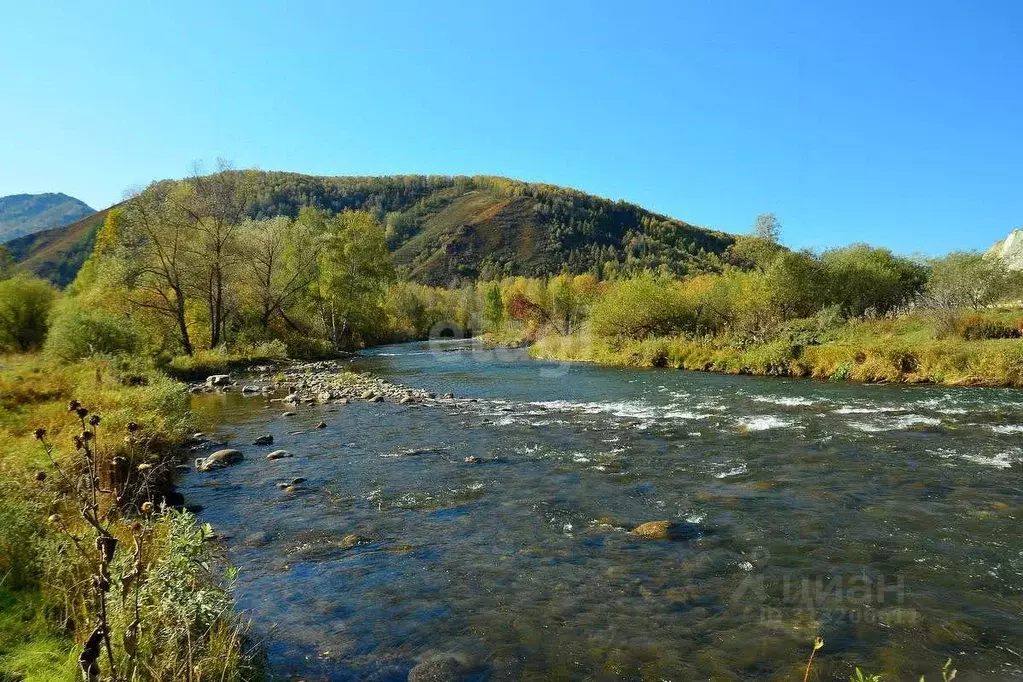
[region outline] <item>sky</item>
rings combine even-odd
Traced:
[[[101,209],[120,200],[126,189],[190,173],[196,161],[230,160],[235,166],[331,175],[428,174],[489,174],[557,184],[632,203],[700,225],[737,233],[748,232],[759,213],[774,212],[787,246],[817,249],[863,241],[908,253],[938,254],[954,249],[983,249],[1023,224],[1023,1],[871,1],[558,1],[218,2],[0,2],[0,195],[61,191]]]

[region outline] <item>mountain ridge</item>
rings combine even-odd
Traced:
[[[0,197],[0,243],[38,232],[46,229],[63,226],[77,221],[95,212],[91,207],[75,197],[59,192],[37,194],[17,194]]]
[[[654,267],[680,274],[718,269],[721,257],[736,238],[732,235],[691,224],[624,201],[614,201],[569,188],[492,176],[311,176],[287,171],[227,171],[245,216],[258,219],[281,215],[294,216],[307,205],[332,212],[363,210],[374,214],[386,228],[388,244],[401,275],[426,284],[447,285],[462,280],[516,275],[549,276],[563,272],[598,272],[608,267],[622,272]],[[7,245],[23,267],[65,286],[84,260],[107,209],[65,227],[16,240]]]

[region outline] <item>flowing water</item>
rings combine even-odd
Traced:
[[[940,679],[939,668],[951,656],[963,680],[1023,680],[1023,393],[1012,390],[850,385],[653,370],[625,370],[535,362],[522,351],[490,351],[465,343],[395,345],[368,352],[355,366],[406,384],[458,397],[435,406],[380,403],[299,407],[296,417],[282,418],[279,404],[233,394],[195,399],[248,459],[222,472],[185,475],[179,488],[224,537],[227,557],[239,570],[237,601],[266,642],[276,676],[337,680],[404,680],[415,662],[448,655],[461,661],[474,679],[800,680],[815,635],[827,642],[818,654],[820,679],[847,679],[853,665],[896,673],[896,679]],[[672,520],[677,531],[671,540],[645,540],[627,531],[652,520]],[[288,448],[295,457],[269,462],[261,457],[274,448]],[[262,433],[273,433],[273,448],[246,445]],[[340,539],[354,532],[371,542],[347,548]],[[307,480],[291,493],[277,486],[298,476]]]

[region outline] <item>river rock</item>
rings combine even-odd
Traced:
[[[242,393],[244,394],[259,393],[262,389],[258,386],[254,385],[247,385],[242,387]]]
[[[420,662],[408,672],[408,682],[456,682],[461,679],[464,674],[463,666],[455,659],[451,657],[446,657]]]
[[[477,464],[482,463],[483,459],[475,455],[472,455],[465,457],[464,462],[468,464]]]
[[[641,524],[632,530],[632,534],[638,536],[650,539],[667,539],[671,538],[673,525],[671,521],[664,520],[662,521],[652,521]]]
[[[365,544],[372,541],[370,539],[356,534],[349,534],[342,538],[339,546],[343,549],[350,549],[362,544]]]
[[[205,458],[196,459],[196,468],[200,471],[208,471],[221,468],[241,462],[244,458],[243,454],[239,450],[233,449],[223,449],[213,453]]]
[[[325,422],[321,421],[314,427],[317,429],[325,429],[327,428],[327,424]]]
[[[270,452],[266,456],[266,460],[274,460],[292,457],[292,454],[286,450],[281,449]]]
[[[360,395],[361,399],[366,400],[373,400],[376,396],[373,390],[367,390]]]
[[[291,393],[284,398],[283,402],[292,403],[296,403],[299,401],[299,397],[296,393]]]
[[[214,386],[224,386],[231,383],[231,377],[227,374],[215,374],[207,377],[206,381],[207,385]]]
[[[296,415],[296,412],[292,411],[284,411],[281,416],[284,417],[291,417]]]
[[[253,442],[254,445],[268,445],[273,443],[274,439],[272,435],[267,434],[262,436],[257,437]]]
[[[384,397],[380,395],[374,395],[370,400],[370,402],[379,403],[377,402],[382,402],[384,401]]]
[[[402,397],[399,402],[401,404],[411,404],[415,403],[415,399],[411,396],[405,395],[407,396]]]

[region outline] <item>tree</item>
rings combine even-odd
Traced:
[[[986,257],[977,251],[958,251],[930,261],[930,273],[923,299],[925,304],[940,309],[972,308],[976,310],[995,302],[1002,294],[1009,277],[1009,273],[1003,261],[995,257]]]
[[[379,325],[384,316],[383,304],[386,287],[394,278],[394,269],[386,243],[383,228],[369,213],[346,211],[329,220],[321,237],[318,278],[313,284],[313,294],[325,333],[336,352],[366,340],[367,334]]]
[[[50,310],[57,297],[57,290],[48,282],[22,273],[11,278],[0,281],[0,349],[4,349],[24,352],[40,348],[46,335]]]
[[[210,175],[201,175],[197,168],[192,177],[183,183],[183,190],[170,195],[178,204],[178,209],[190,223],[193,238],[189,244],[194,257],[192,288],[205,303],[209,329],[209,341],[211,348],[220,345],[225,339],[225,327],[229,309],[229,274],[239,259],[240,252],[237,242],[237,232],[243,216],[244,198],[238,175],[225,160],[217,160],[217,172]]]
[[[8,249],[4,245],[0,244],[0,280],[6,279],[12,275],[14,265],[14,261]]]
[[[504,317],[504,308],[500,285],[497,281],[487,284],[484,290],[484,317],[486,322],[494,329],[499,329],[503,323]]]
[[[862,316],[869,313],[884,315],[914,299],[923,289],[927,280],[927,271],[925,267],[908,259],[896,256],[890,250],[871,247],[865,244],[857,244],[847,247],[825,251],[820,258],[830,285],[829,297],[831,303],[840,305],[844,314],[848,316]]]
[[[594,304],[591,319],[591,330],[598,337],[625,339],[641,339],[651,336],[664,336],[695,331],[697,322],[697,312],[683,297],[677,283],[656,279],[648,274],[639,277],[618,282],[611,286],[605,296]]]
[[[777,244],[780,242],[781,224],[773,213],[767,213],[757,216],[754,226],[753,236],[770,243]]]
[[[116,219],[113,212],[106,217],[108,221],[117,220],[118,246],[107,258],[107,265],[118,270],[119,280],[127,288],[130,305],[146,309],[171,319],[177,330],[179,343],[186,354],[192,355],[193,349],[189,327],[187,291],[194,266],[194,259],[192,221],[182,208],[183,202],[175,196],[185,190],[183,186],[170,183],[156,183],[129,199]]]
[[[316,277],[316,267],[319,254],[319,246],[311,228],[304,222],[295,222],[283,215],[266,220],[258,221],[249,220],[242,224],[239,234],[243,256],[242,277],[253,297],[258,311],[260,328],[267,330],[274,315],[280,315],[290,327],[297,330],[298,326],[289,316],[289,310]]]

